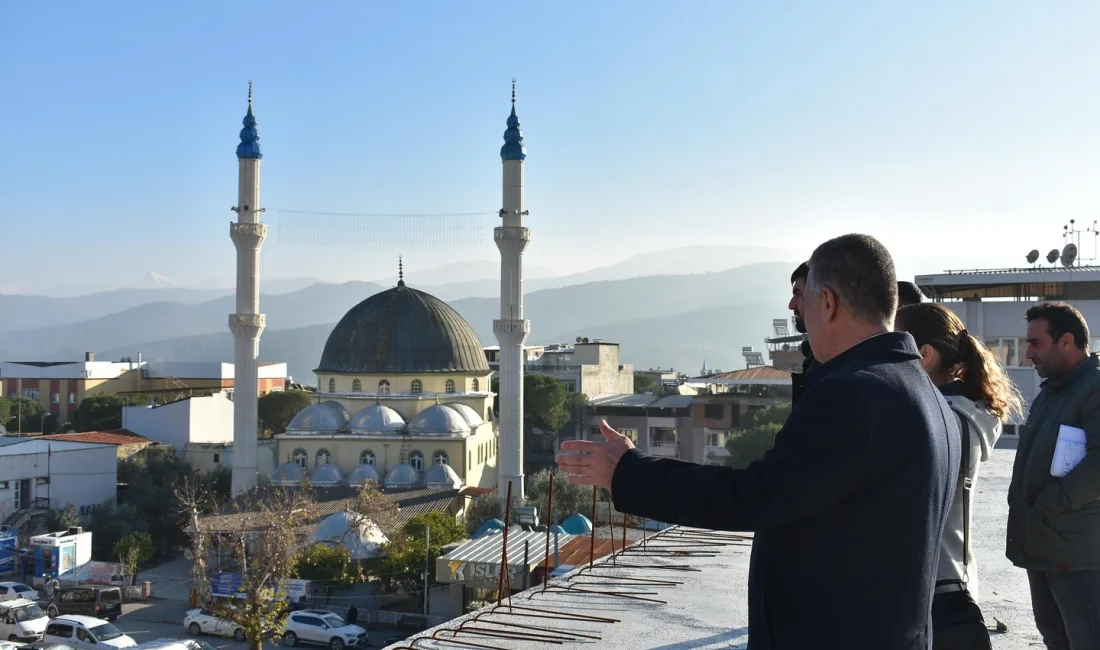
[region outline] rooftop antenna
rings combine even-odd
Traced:
[[[1089,258],[1082,257],[1077,259],[1079,266],[1084,261],[1095,262],[1097,259],[1097,237],[1100,236],[1100,231],[1097,227],[1097,223],[1094,219],[1091,226],[1081,229],[1075,226],[1075,219],[1070,219],[1069,224],[1064,226],[1063,239],[1067,246],[1074,245],[1077,252],[1081,252],[1083,243],[1081,238],[1083,234],[1092,234],[1094,252],[1093,257]]]
[[[1040,257],[1040,253],[1038,249],[1034,249],[1027,254],[1026,259],[1028,263],[1034,266],[1036,262]]]
[[[1047,254],[1046,259],[1049,263],[1053,265],[1058,259],[1060,255],[1059,249],[1053,249]]]

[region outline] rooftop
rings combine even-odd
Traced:
[[[589,400],[588,405],[592,407],[669,409],[684,408],[691,406],[694,397],[690,395],[668,395],[662,396],[645,393],[643,394],[599,394]]]
[[[105,444],[118,445],[141,444],[155,444],[152,440],[126,429],[116,429],[118,430],[81,432],[43,435],[37,438],[41,440],[47,440]]]
[[[734,371],[718,373],[692,379],[691,383],[731,385],[790,385],[792,372],[771,366],[761,366]]]
[[[714,554],[672,558],[658,554],[644,555],[636,551],[596,561],[592,570],[582,567],[551,581],[545,592],[540,585],[512,597],[512,609],[488,607],[409,638],[446,636],[464,622],[468,629],[494,630],[496,637],[468,632],[458,638],[492,648],[522,647],[527,649],[580,647],[584,643],[602,648],[673,649],[747,648],[747,604],[746,591],[750,545],[737,542],[735,535],[674,527],[647,542],[630,546],[658,553],[675,543],[706,540],[726,546],[708,547]],[[997,449],[983,468],[977,484],[975,515],[974,550],[980,566],[981,582],[979,600],[988,623],[1003,622],[1008,628],[1006,633],[992,633],[995,650],[1025,650],[1043,646],[1033,621],[1026,572],[1011,566],[1003,554],[1007,508],[1005,500],[1015,452],[1011,449]],[[503,637],[499,634],[540,634],[548,636],[534,641]],[[419,641],[416,648],[443,648],[456,646],[430,641]],[[689,570],[645,568],[681,564]],[[830,631],[822,630],[823,647],[828,645]],[[508,625],[539,626],[548,632]],[[388,647],[408,648],[409,640]],[[552,636],[562,644],[543,643]],[[615,622],[597,622],[596,616]],[[655,585],[644,580],[667,582]]]

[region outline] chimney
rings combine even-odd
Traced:
[[[85,361],[87,362],[91,362],[95,361],[95,357],[94,352],[86,352],[85,355]]]

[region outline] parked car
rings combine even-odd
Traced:
[[[128,650],[216,650],[213,646],[201,640],[194,639],[162,638],[137,644]]]
[[[34,589],[22,583],[16,582],[0,582],[0,602],[18,599],[25,599],[34,601],[38,600],[38,592]]]
[[[237,641],[244,641],[246,638],[244,629],[232,621],[225,620],[217,617],[213,612],[203,609],[193,609],[187,611],[182,625],[191,635],[196,636],[200,634],[212,634],[222,636],[232,637]]]
[[[47,614],[51,617],[71,614],[89,616],[113,621],[122,614],[122,598],[121,589],[116,586],[76,586],[62,589],[47,601],[45,609]]]
[[[367,638],[365,629],[357,625],[348,624],[343,618],[334,613],[322,610],[302,610],[289,614],[282,638],[285,646],[292,647],[301,642],[328,646],[333,650],[344,650],[348,646],[354,647],[364,644]]]
[[[43,639],[47,643],[58,643],[71,646],[75,650],[102,650],[103,645],[109,648],[127,648],[137,645],[134,640],[120,631],[111,623],[105,620],[81,615],[64,615],[49,620]]]
[[[25,599],[16,599],[0,603],[0,639],[16,642],[33,642],[41,640],[49,619],[45,612],[35,602]]]

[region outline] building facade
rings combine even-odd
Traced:
[[[526,371],[554,377],[563,382],[569,392],[580,393],[591,398],[600,395],[613,395],[630,394],[634,392],[634,369],[632,365],[621,363],[620,345],[595,339],[591,341],[585,340],[572,345],[551,345],[542,347],[542,354],[527,363]]]
[[[115,499],[117,488],[117,453],[115,445],[40,439],[32,437],[2,437],[0,441],[0,523],[20,529],[32,524],[35,517],[44,516],[48,509],[75,506],[82,515],[88,515],[92,507]]]

